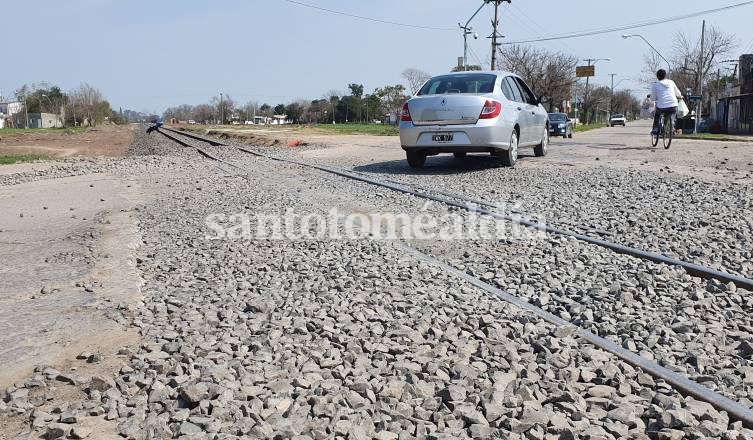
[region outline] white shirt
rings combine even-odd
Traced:
[[[678,98],[682,96],[682,92],[679,90],[674,81],[669,79],[653,82],[651,96],[655,103],[657,108],[664,109],[670,108],[678,106]]]

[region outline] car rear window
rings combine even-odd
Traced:
[[[622,118],[625,117],[621,114],[615,114],[611,117],[614,118]]]
[[[434,77],[425,84],[418,93],[418,95],[428,95],[452,93],[465,94],[477,94],[492,93],[497,76],[492,74],[467,73],[469,74],[447,75]]]

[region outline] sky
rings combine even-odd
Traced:
[[[161,113],[170,106],[204,103],[223,92],[240,105],[250,101],[273,104],[321,98],[328,90],[345,92],[349,83],[364,84],[366,93],[388,84],[405,83],[400,73],[409,67],[437,74],[448,72],[463,53],[463,38],[457,22],[466,22],[483,0],[298,0],[311,5],[378,20],[398,22],[424,28],[393,25],[335,14],[298,5],[286,0],[147,1],[143,0],[41,0],[31,3],[20,0],[7,0],[0,11],[4,37],[0,43],[0,95],[10,96],[23,85],[45,81],[69,91],[85,81],[101,90],[114,108]],[[501,6],[501,33],[510,41],[635,23],[739,3],[744,0],[678,1],[637,0],[614,2],[579,0],[556,2],[549,0],[514,0]],[[622,31],[603,35],[534,44],[541,47],[586,58],[611,58],[597,63],[594,83],[610,85],[609,73],[616,73],[616,89],[629,89],[640,95],[645,87],[636,80],[641,70],[643,54],[651,50],[639,38],[621,39]],[[702,18],[736,36],[739,44],[735,59],[740,53],[753,52],[753,4],[728,11],[630,31],[642,35],[664,54],[671,50],[671,38],[678,30],[699,39]],[[479,38],[469,38],[469,63],[489,66],[492,6],[485,6],[471,23]]]

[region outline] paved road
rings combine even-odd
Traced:
[[[753,177],[753,142],[729,142],[676,139],[669,150],[650,146],[650,121],[630,122],[627,127],[607,127],[582,133],[576,133],[573,139],[553,138],[548,156],[544,158],[534,158],[531,150],[521,149],[521,159],[517,167],[527,168],[557,165],[585,167],[603,167],[657,171],[670,167],[671,172],[717,181],[750,182]],[[317,139],[317,142],[325,144],[328,148],[303,152],[302,156],[340,163],[350,162],[354,166],[366,166],[381,162],[396,161],[405,163],[398,137],[351,136],[347,138],[333,137],[329,140]],[[458,161],[447,155],[427,159],[427,167],[436,172],[452,172],[481,167],[496,167],[495,162],[485,155],[472,156],[466,162]]]

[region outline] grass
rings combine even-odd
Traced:
[[[596,123],[592,124],[579,124],[574,128],[574,132],[583,132],[592,130],[600,128],[605,128],[607,125],[604,123]]]
[[[32,134],[55,133],[61,133],[78,134],[86,132],[90,128],[86,127],[69,127],[67,128],[51,128],[35,129],[13,128],[4,128],[0,129],[0,135],[5,134]]]
[[[738,137],[733,135],[723,134],[699,133],[697,134],[677,135],[678,138],[686,139],[705,140],[719,141],[742,142],[753,142],[750,138],[742,137]]]
[[[50,159],[50,156],[42,155],[0,155],[0,165],[6,165],[24,162],[31,162],[33,161]]]
[[[328,133],[348,135],[353,134],[358,134],[382,136],[395,136],[399,134],[398,127],[394,125],[382,124],[352,124],[338,124],[334,125],[330,124],[321,124],[313,126],[316,129]]]

